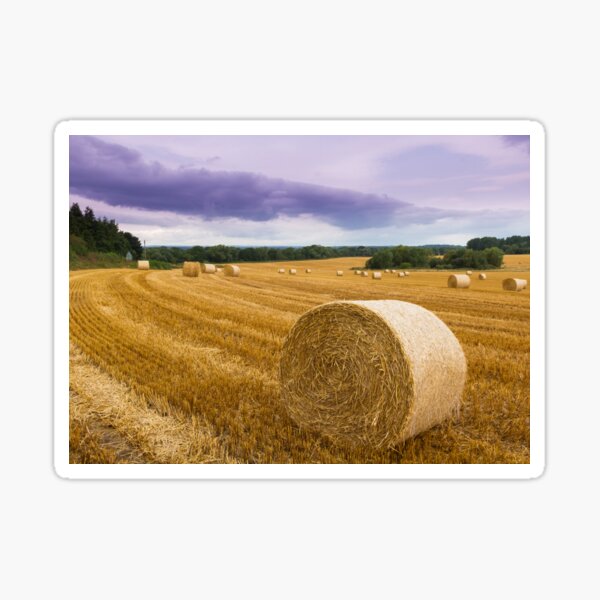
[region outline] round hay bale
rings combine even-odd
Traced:
[[[201,269],[202,273],[216,273],[217,269],[215,265],[207,263],[202,263],[201,265]]]
[[[285,273],[285,269],[283,268],[279,268],[278,271],[278,273],[283,274]]]
[[[377,447],[392,446],[428,429],[456,413],[460,405],[466,374],[466,361],[460,344],[448,327],[433,313],[415,304],[393,300],[337,301],[321,305],[303,314],[292,328],[283,344],[280,366],[281,399],[295,422],[309,430],[317,431],[334,440]]]
[[[369,275],[370,274],[366,271],[364,271],[360,274],[364,277],[368,277]]]
[[[354,273],[356,275],[361,275],[362,272],[359,270],[355,270]]]
[[[381,272],[373,272],[372,274],[372,278],[375,279],[381,279],[382,277],[382,276]]]
[[[137,268],[141,270],[148,270],[150,269],[150,265],[148,260],[138,260],[137,263]]]
[[[297,269],[291,268],[289,270],[289,274],[291,275],[295,275],[297,271],[295,270]]]
[[[487,279],[487,275],[485,273],[481,273],[478,275],[478,279],[481,280],[485,280]]]
[[[471,274],[472,276],[473,272],[469,270],[465,272],[467,273],[466,274],[470,276]]]
[[[305,271],[305,273],[311,273],[312,271],[312,269],[308,268],[306,268]]]
[[[390,273],[390,270],[389,269],[385,269],[384,273],[385,272],[386,273]]]
[[[337,270],[336,273],[337,276],[343,276],[343,270]]]
[[[392,268],[391,273],[395,273],[394,274],[397,272],[394,268],[393,270]]]
[[[469,288],[471,281],[469,276],[465,274],[453,274],[448,279],[448,287],[453,288]]]
[[[397,275],[399,277],[405,277],[405,273],[403,272],[398,272]]]
[[[404,274],[405,276],[409,276],[410,274],[408,271],[404,271]]]
[[[224,266],[224,274],[227,276],[235,277],[239,277],[240,273],[240,267],[236,265],[233,265],[229,264]]]
[[[514,278],[508,278],[503,280],[503,289],[509,291],[521,291],[527,287],[527,280]]]
[[[190,277],[198,277],[200,273],[201,269],[200,263],[198,262],[184,261],[183,266],[183,276]]]

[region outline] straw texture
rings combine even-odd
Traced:
[[[458,340],[443,322],[431,312],[417,305],[394,300],[338,301],[319,306],[302,315],[293,327],[283,345],[280,367],[281,398],[291,416],[299,425],[321,433],[334,440],[377,447],[393,446],[437,424],[458,412],[466,374],[466,361]]]
[[[207,263],[202,263],[201,267],[202,273],[216,273],[217,269],[215,265]]]
[[[149,270],[150,267],[149,262],[148,260],[138,260],[137,267],[138,269],[143,270]]]
[[[200,263],[198,262],[185,261],[183,264],[183,276],[190,277],[198,277],[200,273],[201,269]]]
[[[509,291],[521,291],[527,287],[527,280],[514,278],[508,278],[503,281],[503,289]]]
[[[469,276],[465,274],[453,274],[448,279],[448,287],[453,288],[469,288],[471,281]]]
[[[236,265],[233,265],[229,264],[224,266],[224,274],[227,276],[235,277],[239,277],[240,273],[240,267]]]

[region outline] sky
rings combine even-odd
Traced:
[[[147,136],[70,136],[70,203],[91,207],[97,216],[116,220],[121,229],[132,233],[150,245],[333,245],[464,244],[473,237],[529,235],[529,136]]]

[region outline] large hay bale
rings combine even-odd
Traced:
[[[201,266],[202,273],[216,273],[217,269],[215,265],[207,263],[202,263]]]
[[[308,268],[306,268],[305,271],[305,273],[311,273],[312,271],[312,269]]]
[[[336,301],[316,307],[300,317],[289,333],[283,345],[280,366],[281,398],[293,420],[307,429],[319,432],[334,440],[377,447],[388,447],[403,441],[439,423],[458,412],[466,374],[466,361],[460,344],[448,327],[434,314],[418,305],[394,300],[371,301]]]
[[[487,279],[487,275],[484,273],[479,273],[478,278],[480,280],[485,280]]]
[[[141,270],[148,270],[150,269],[150,265],[148,260],[138,260],[137,264],[137,268]]]
[[[336,273],[337,276],[343,276],[343,270],[337,270]]]
[[[372,278],[375,279],[381,279],[382,277],[382,276],[381,272],[373,272],[372,274]]]
[[[297,271],[295,270],[297,269],[291,268],[289,270],[289,274],[291,275],[295,275]]]
[[[527,287],[527,280],[514,278],[508,278],[503,280],[503,289],[509,291],[521,291]]]
[[[236,265],[233,265],[229,264],[224,266],[224,274],[227,276],[235,277],[239,277],[240,273],[240,267]]]
[[[184,261],[183,266],[183,276],[190,277],[198,277],[200,273],[201,269],[200,263],[198,262]]]
[[[469,276],[465,274],[453,274],[448,279],[448,287],[453,288],[469,288],[471,281]]]
[[[285,273],[285,269],[283,268],[279,268],[278,271],[278,273],[283,274]]]
[[[360,274],[364,277],[368,277],[369,275],[368,271],[364,271]]]

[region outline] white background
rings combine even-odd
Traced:
[[[21,3],[0,9],[1,137],[2,342],[1,421],[2,491],[0,495],[1,596],[9,598],[224,598],[253,597],[266,598],[473,598],[592,597],[597,595],[597,478],[598,365],[594,337],[598,332],[596,277],[599,134],[596,58],[600,50],[593,2],[450,2],[229,2],[185,2]],[[51,468],[51,287],[52,129],[58,121],[69,118],[189,118],[239,117],[535,118],[545,124],[548,144],[548,339],[548,449],[546,474],[539,480],[519,482],[69,482],[57,478]]]

